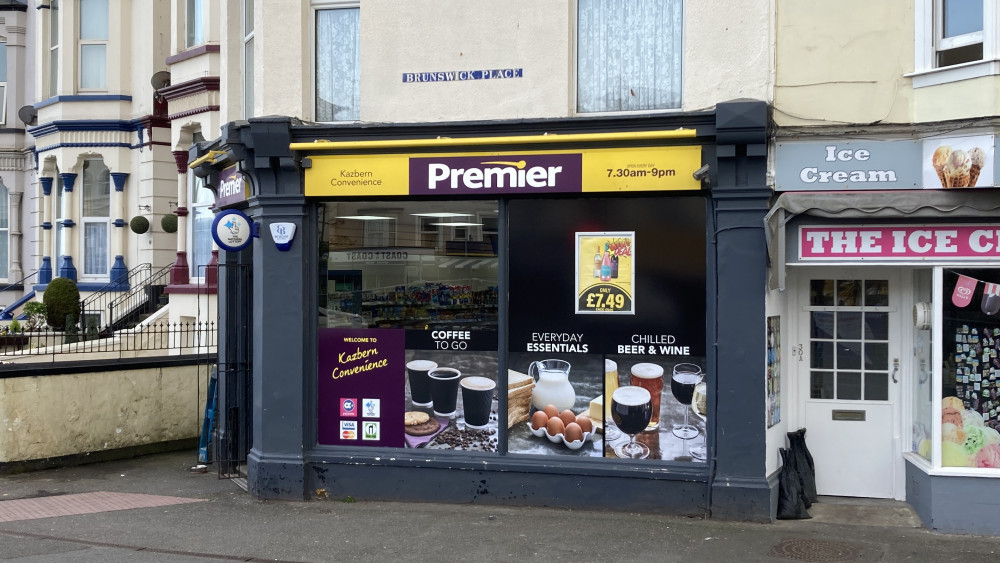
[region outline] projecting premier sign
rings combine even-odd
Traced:
[[[494,198],[505,195],[518,194],[680,190],[698,190],[702,186],[691,174],[701,166],[701,146],[664,146],[621,149],[586,149],[574,151],[542,151],[399,155],[314,155],[310,157],[312,164],[306,171],[305,196],[395,196],[416,195],[449,197],[476,195]]]
[[[1000,225],[866,225],[800,226],[798,241],[799,249],[798,258],[802,261],[914,260],[969,259],[1000,259]]]
[[[246,186],[246,181],[244,175],[238,171],[237,166],[232,166],[223,170],[219,174],[218,181],[217,196],[215,204],[217,208],[244,201],[247,199]]]

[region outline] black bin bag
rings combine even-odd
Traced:
[[[807,508],[818,500],[815,467],[814,461],[807,447],[805,439],[806,429],[802,428],[792,432],[787,433],[789,447],[795,468],[799,475],[803,494]]]
[[[777,512],[777,519],[806,519],[811,518],[807,510],[801,488],[800,478],[793,464],[791,451],[784,448],[779,449],[782,460],[782,466],[779,476],[779,494]]]

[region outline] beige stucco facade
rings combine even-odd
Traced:
[[[73,374],[2,378],[0,384],[0,463],[42,459],[138,446],[197,437],[200,429],[208,375],[204,365]]]

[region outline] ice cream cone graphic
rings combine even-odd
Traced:
[[[975,187],[980,174],[985,162],[985,154],[983,150],[977,147],[969,151],[971,163],[970,173],[968,187]]]
[[[942,187],[949,187],[944,170],[952,151],[951,147],[947,145],[942,145],[935,150],[932,157],[932,164],[938,175]]]
[[[946,187],[951,188],[963,188],[969,185],[971,169],[972,165],[970,156],[965,150],[954,150],[949,157],[944,170],[946,183]]]

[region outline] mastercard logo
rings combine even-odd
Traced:
[[[341,435],[342,439],[347,440],[353,440],[357,439],[357,435],[355,431],[351,430],[344,430]]]

